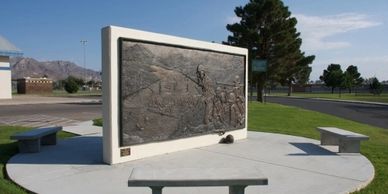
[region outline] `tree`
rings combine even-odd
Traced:
[[[303,56],[298,63],[299,65],[299,70],[295,75],[295,82],[298,84],[303,85],[301,84],[306,84],[309,80],[312,69],[309,65],[314,61],[315,57],[316,56],[312,55],[305,57],[303,54]]]
[[[364,80],[361,78],[361,74],[358,71],[358,70],[357,66],[349,65],[344,74],[344,85],[347,89],[348,88],[349,93],[351,93],[353,87],[360,86]]]
[[[78,78],[73,76],[67,76],[69,77],[65,80],[71,80],[75,82],[79,87],[83,87],[81,86],[85,85],[85,83],[83,79],[82,78]]]
[[[257,97],[258,101],[263,101],[263,96],[262,91],[265,85],[268,80],[277,81],[283,81],[287,80],[287,74],[283,73],[290,67],[296,65],[300,58],[301,53],[300,48],[302,41],[299,37],[300,33],[297,32],[296,27],[297,22],[296,18],[291,17],[291,13],[281,0],[251,0],[244,6],[236,7],[234,12],[241,20],[237,23],[227,25],[226,29],[232,33],[224,43],[227,44],[247,48],[249,56],[248,60],[249,62],[248,67],[250,84],[257,83]],[[251,65],[252,59],[263,59],[267,60],[267,72],[263,73],[258,73],[252,74]],[[292,74],[300,70],[296,67]],[[289,80],[294,76],[288,76]]]
[[[64,89],[65,87],[65,90],[69,93],[75,93],[77,92],[79,88],[76,82],[72,80],[68,80],[65,84]]]
[[[65,81],[64,79],[65,84],[64,86],[65,90],[69,93],[76,93],[79,89],[79,83],[76,82],[80,80],[72,76],[69,76]]]
[[[369,83],[370,94],[371,92],[374,95],[379,95],[381,94],[383,90],[383,86],[376,77],[372,77],[374,78],[371,78],[371,83]]]
[[[315,58],[315,56],[314,55],[305,57],[305,53],[300,53],[298,59],[295,63],[288,66],[287,69],[283,69],[284,71],[280,73],[280,80],[279,80],[282,85],[287,85],[288,87],[288,96],[291,96],[292,92],[292,85],[294,84],[303,85],[307,83],[309,79],[310,74],[312,70],[312,69],[309,65],[312,63]]]
[[[338,64],[330,64],[327,69],[323,71],[323,75],[319,77],[325,84],[327,86],[332,88],[332,93],[334,93],[334,89],[337,87],[341,87],[343,84],[343,78],[344,80],[343,72],[340,65]]]

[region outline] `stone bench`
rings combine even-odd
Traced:
[[[339,152],[342,153],[359,153],[360,151],[360,141],[369,139],[369,137],[364,135],[352,132],[337,128],[333,127],[317,127],[317,130],[320,132],[321,136],[321,145],[335,145],[339,146]]]
[[[56,135],[58,131],[62,130],[62,126],[57,126],[59,127],[55,127],[39,128],[30,130],[25,132],[21,132],[13,135],[10,138],[14,140],[18,140],[19,151],[22,153],[35,153],[40,151],[40,146],[43,145],[56,145],[57,141],[57,139]]]
[[[150,187],[152,190],[152,194],[162,194],[163,187],[187,187],[210,186],[229,186],[229,194],[244,194],[245,188],[250,185],[268,185],[268,179],[255,169],[242,169],[237,167],[235,168],[188,168],[166,169],[144,168],[135,168],[133,169],[128,181],[128,186],[137,187]]]

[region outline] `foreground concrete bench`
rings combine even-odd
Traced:
[[[352,132],[337,128],[333,127],[317,127],[317,129],[321,134],[321,145],[338,145],[339,147],[339,152],[342,153],[359,153],[360,151],[360,141],[369,139],[369,137],[364,135]]]
[[[150,187],[152,190],[152,194],[162,194],[163,187],[187,187],[210,186],[229,186],[229,194],[244,194],[245,188],[250,185],[268,185],[268,179],[265,177],[258,171],[254,169],[228,168],[196,168],[166,169],[144,168],[143,167],[133,169],[128,181],[128,186],[139,187]]]
[[[61,125],[57,127],[53,127],[41,128],[33,129],[29,131],[23,132],[18,133],[11,136],[11,139],[16,140],[18,140],[19,151],[22,153],[32,153],[39,152],[40,150],[40,146],[43,145],[56,145],[57,141],[56,133],[62,129]]]

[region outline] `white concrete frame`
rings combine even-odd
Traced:
[[[119,38],[126,38],[144,41],[174,45],[207,50],[241,55],[245,55],[245,77],[247,78],[248,51],[246,49],[219,44],[189,39],[166,35],[113,26],[108,26],[102,29],[102,63],[103,85],[103,159],[105,163],[114,164],[143,158],[178,151],[206,146],[219,143],[220,139],[231,133],[236,140],[247,138],[247,116],[248,112],[246,103],[246,109],[245,128],[226,132],[224,135],[212,134],[159,142],[142,144],[124,147],[120,147],[119,142],[119,105],[119,71],[118,46]],[[130,148],[131,155],[122,157],[120,155],[120,150],[125,148]],[[248,83],[246,78],[245,85],[245,91],[248,91]],[[246,93],[245,99],[248,99]]]
[[[0,99],[10,99],[12,98],[12,94],[11,71],[10,67],[9,58],[8,56],[0,56]]]

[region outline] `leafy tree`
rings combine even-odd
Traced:
[[[248,48],[249,60],[248,68],[251,84],[257,83],[257,97],[258,101],[263,101],[263,97],[262,90],[268,80],[286,82],[286,80],[292,80],[300,69],[298,68],[287,68],[292,66],[296,66],[301,56],[300,48],[302,41],[299,37],[300,33],[297,32],[296,27],[297,22],[296,18],[291,17],[291,13],[281,0],[251,0],[244,6],[236,7],[234,12],[241,20],[237,23],[226,25],[226,29],[232,33],[228,38],[225,44],[233,45]],[[267,72],[263,73],[258,73],[252,74],[251,65],[252,59],[263,59],[267,60]],[[288,69],[294,70],[290,74],[284,73]]]
[[[58,90],[63,90],[63,88],[64,90],[65,80],[56,80],[58,81],[54,81],[53,88],[53,89]]]
[[[381,94],[383,90],[383,86],[376,77],[374,77],[371,79],[371,83],[369,83],[370,94],[371,92],[374,95],[379,95]]]
[[[65,90],[69,93],[76,93],[78,91],[79,87],[77,83],[73,80],[67,80],[64,86]]]
[[[351,93],[353,87],[360,86],[364,80],[363,79],[358,71],[358,70],[357,66],[350,65],[346,70],[344,74],[344,85],[347,89],[348,88],[349,93]]]
[[[295,78],[296,83],[302,85],[302,84],[306,84],[309,80],[312,69],[309,65],[314,61],[315,57],[314,55],[311,55],[306,57],[304,55],[302,58],[299,62],[299,71],[296,73]]]
[[[83,85],[83,80],[72,76],[69,76],[67,79],[63,80],[64,84],[64,86],[65,90],[69,93],[76,93],[79,89],[79,87]]]
[[[89,80],[91,81],[86,82],[86,85],[91,88],[94,88],[96,86],[97,82],[93,80]]]
[[[323,75],[321,77],[320,75],[320,80],[322,80],[325,84],[327,86],[332,88],[332,93],[334,93],[334,89],[337,87],[342,87],[344,82],[343,81],[344,79],[343,72],[340,65],[338,64],[330,64],[327,69],[323,71]]]
[[[78,86],[82,87],[85,83],[83,79],[82,78],[78,78],[73,76],[68,76],[67,80],[66,78],[67,81],[71,80],[75,82]]]
[[[300,53],[299,58],[295,63],[288,66],[287,69],[282,69],[284,70],[280,75],[280,81],[283,85],[287,85],[288,87],[288,96],[291,96],[292,92],[292,85],[294,84],[303,85],[307,83],[309,79],[310,74],[312,70],[312,69],[309,65],[312,63],[315,58],[315,56],[310,56],[304,57],[304,53]]]

